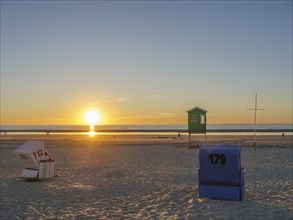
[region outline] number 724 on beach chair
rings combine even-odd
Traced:
[[[203,145],[199,150],[199,161],[200,165],[199,174],[199,197],[206,197],[214,199],[229,200],[233,200],[238,201],[243,199],[244,195],[244,175],[243,171],[241,167],[241,150],[240,146],[221,146]]]

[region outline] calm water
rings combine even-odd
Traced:
[[[166,129],[187,129],[187,124],[183,124],[185,125],[99,125],[94,127],[98,130],[100,129],[105,130],[121,130],[142,129],[140,130],[149,129],[153,130]],[[89,126],[83,125],[82,126],[78,125],[59,125],[41,126],[37,125],[39,126],[0,126],[1,130],[30,130],[34,129],[41,130],[86,130],[90,127]],[[255,125],[243,124],[208,124],[206,129],[215,129],[219,130],[226,129],[253,129]],[[257,129],[293,129],[293,125],[291,124],[259,124],[258,126],[257,124]]]

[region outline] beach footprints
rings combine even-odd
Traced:
[[[190,219],[194,218],[197,214],[197,206],[207,207],[203,204],[199,204],[196,202],[197,198],[197,186],[183,185],[176,185],[178,184],[170,185],[166,185],[162,184],[153,189],[151,188],[148,189],[149,193],[144,195],[145,196],[140,196],[140,202],[135,207],[140,209],[137,215],[138,218],[170,219]]]

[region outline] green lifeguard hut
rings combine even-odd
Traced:
[[[206,116],[207,110],[197,107],[196,107],[187,111],[188,115],[188,126],[189,140],[189,144],[191,140],[191,134],[194,133],[201,133],[205,135],[205,141],[206,139]]]

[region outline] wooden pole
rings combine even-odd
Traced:
[[[255,95],[255,107],[252,109],[246,109],[249,110],[254,110],[254,130],[253,128],[254,132],[254,139],[253,144],[255,152],[256,150],[256,132],[257,116],[257,110],[265,110],[263,109],[258,109],[257,106],[257,92]]]
[[[257,115],[256,117],[257,113],[257,94],[256,92],[255,99],[255,117],[254,132],[254,149],[256,152],[256,121]]]

